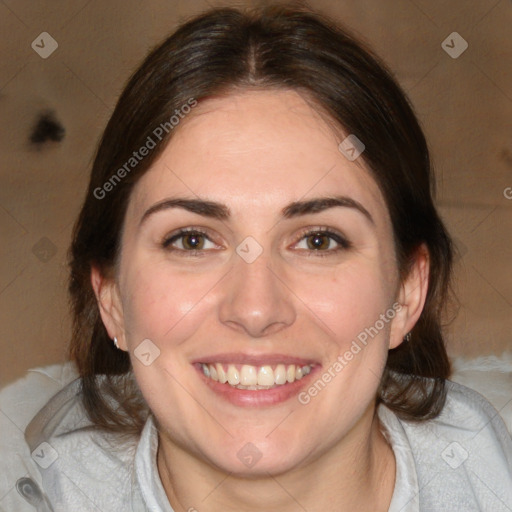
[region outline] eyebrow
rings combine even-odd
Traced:
[[[177,199],[168,199],[160,202],[150,207],[143,215],[140,221],[140,225],[151,215],[157,212],[173,208],[180,208],[203,216],[221,220],[229,219],[230,211],[228,207],[220,203],[209,201],[194,199],[175,198]]]
[[[315,198],[310,200],[293,202],[287,206],[281,211],[284,218],[292,218],[308,214],[321,212],[334,207],[345,207],[354,209],[362,214],[374,225],[374,220],[368,210],[359,202],[349,197],[343,196],[331,197]]]
[[[362,214],[374,225],[374,220],[368,210],[359,202],[349,197],[343,196],[337,196],[333,197],[324,197],[303,201],[296,201],[291,203],[282,209],[281,213],[283,218],[287,219],[299,217],[304,215],[318,213],[336,207],[344,207],[354,209]],[[173,208],[180,208],[203,216],[220,220],[227,220],[230,216],[230,210],[226,205],[216,202],[197,199],[190,199],[178,198],[174,199],[167,199],[152,206],[141,216],[140,225],[151,215],[157,212]]]

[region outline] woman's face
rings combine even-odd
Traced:
[[[400,287],[390,219],[382,194],[360,158],[350,162],[339,149],[337,135],[297,92],[287,91],[252,91],[204,101],[179,125],[168,147],[135,187],[126,214],[111,320],[105,320],[111,336],[117,335],[122,349],[129,350],[136,379],[160,426],[163,443],[227,471],[245,474],[274,473],[307,464],[348,439],[357,444],[357,432],[371,421],[376,393],[389,347],[397,345],[407,331],[404,308],[399,305]]]

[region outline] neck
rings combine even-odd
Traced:
[[[388,511],[394,487],[396,466],[393,452],[380,431],[377,415],[373,406],[346,437],[310,463],[278,475],[269,474],[253,478],[241,478],[233,474],[228,474],[195,457],[161,436],[158,452],[158,468],[164,489],[175,512],[190,512],[196,510],[202,512],[278,511],[283,512],[302,510],[315,511],[335,510],[341,512],[359,510]],[[367,427],[361,432],[366,422]]]

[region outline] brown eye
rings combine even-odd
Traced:
[[[217,248],[216,246],[205,233],[198,231],[188,230],[186,231],[181,231],[163,241],[162,245],[164,249],[171,251],[177,251],[188,252],[208,250]]]
[[[309,231],[303,234],[301,238],[294,248],[304,251],[309,251],[310,254],[316,253],[318,255],[332,255],[344,250],[350,249],[352,245],[344,236],[339,233],[334,232],[330,230],[323,230]]]
[[[308,249],[313,250],[325,250],[329,249],[332,239],[331,237],[324,233],[313,233],[315,234],[308,235],[306,239]]]
[[[197,233],[190,233],[182,236],[182,245],[185,250],[200,250],[204,248],[205,242],[205,238],[203,234]]]

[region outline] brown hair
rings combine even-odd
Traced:
[[[106,276],[115,268],[125,214],[133,187],[162,151],[172,134],[171,128],[154,149],[111,187],[104,186],[144,143],[153,132],[192,99],[200,101],[217,94],[227,94],[235,88],[280,88],[296,90],[309,98],[342,129],[357,136],[366,146],[362,156],[383,194],[391,216],[399,268],[403,277],[407,274],[408,265],[420,244],[426,244],[430,255],[430,282],[425,306],[409,340],[390,352],[377,398],[405,419],[419,420],[435,417],[445,404],[445,383],[451,371],[441,332],[440,318],[448,291],[452,260],[451,241],[433,205],[433,177],[425,138],[405,95],[380,61],[345,31],[320,16],[300,8],[276,6],[245,12],[230,8],[214,9],[189,21],[151,52],[129,81],[120,98],[102,137],[93,165],[88,192],[76,225],[70,253],[71,274],[69,288],[74,317],[73,338],[70,351],[82,378],[84,405],[92,421],[100,427],[127,431],[131,429],[140,430],[148,411],[135,387],[128,354],[115,349],[102,322],[90,280],[91,266],[96,264]],[[111,399],[120,404],[112,408]],[[108,194],[97,192],[109,188]]]

